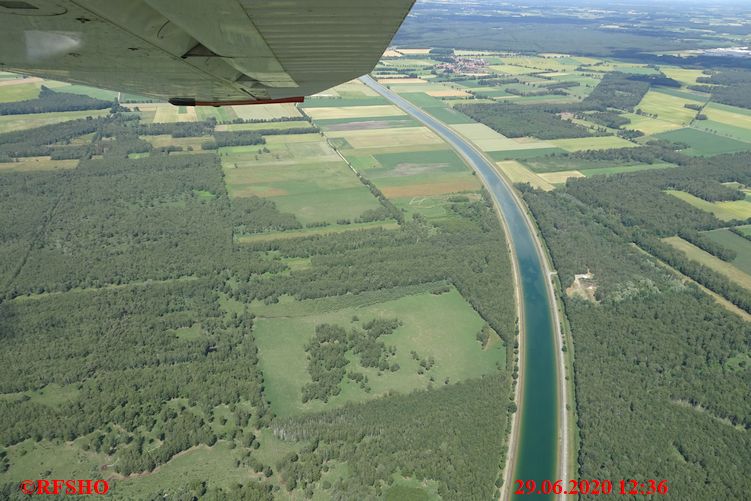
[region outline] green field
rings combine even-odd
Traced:
[[[485,323],[454,288],[450,292],[439,295],[424,293],[360,307],[347,307],[332,310],[331,300],[326,311],[297,315],[286,301],[265,310],[284,312],[284,317],[267,318],[259,311],[255,331],[266,383],[266,394],[275,412],[282,416],[340,406],[347,402],[356,402],[375,398],[391,390],[406,393],[416,389],[429,387],[431,375],[436,385],[444,383],[447,377],[451,383],[492,373],[505,364],[505,349],[497,338],[484,351],[475,337]],[[361,368],[355,356],[349,356],[348,370],[356,370],[368,376],[372,392],[367,393],[347,379],[341,384],[342,392],[325,404],[317,400],[303,404],[301,398],[301,387],[310,380],[304,347],[314,334],[315,326],[324,323],[336,324],[348,328],[352,323],[353,316],[357,316],[362,323],[374,318],[397,318],[404,324],[392,334],[382,338],[385,344],[396,346],[397,352],[394,358],[401,368],[395,372],[385,372],[379,376],[377,369]],[[409,353],[414,350],[423,358],[434,356],[435,366],[424,375],[417,374],[418,364]]]
[[[257,233],[250,235],[242,235],[235,238],[236,242],[242,244],[299,238],[308,237],[318,235],[320,236],[359,230],[379,228],[390,230],[399,228],[398,222],[393,221],[375,221],[366,223],[354,223],[343,225],[314,227],[297,230],[288,230],[280,232]]]
[[[675,248],[685,253],[691,259],[723,275],[731,281],[747,289],[751,290],[751,275],[744,272],[734,265],[726,262],[684,240],[679,237],[672,237],[663,239]]]
[[[6,85],[0,86],[0,103],[4,103],[25,100],[34,99],[38,97],[40,88],[40,84],[36,83],[21,83],[14,85]]]
[[[186,486],[186,479],[193,479],[198,478],[207,479],[207,487],[225,487],[239,483],[245,483],[250,478],[260,478],[249,467],[236,467],[235,460],[241,457],[243,450],[231,448],[227,442],[221,441],[212,447],[200,446],[192,448],[161,467],[156,471],[150,474],[117,481],[108,495],[121,499],[147,499],[151,494],[160,490],[173,491]]]
[[[655,119],[644,115],[640,115],[633,113],[626,113],[621,115],[629,119],[630,123],[625,126],[626,129],[637,130],[647,135],[650,135],[665,132],[681,128],[679,124],[659,119]]]
[[[366,174],[388,198],[410,200],[414,197],[427,197],[457,192],[474,191],[480,189],[480,183],[464,163],[453,151],[447,150],[377,154],[373,156],[380,166],[374,166],[367,170]]]
[[[269,136],[265,145],[226,147],[219,150],[225,175],[225,182],[230,196],[235,197],[257,196],[273,200],[280,211],[294,214],[301,223],[335,223],[341,219],[354,220],[367,210],[376,209],[381,206],[377,200],[319,134],[302,134],[298,135],[279,135]]]
[[[624,162],[616,160],[589,159],[583,158],[562,156],[551,156],[535,157],[523,159],[523,163],[536,173],[546,173],[577,170],[583,172],[595,169],[608,169],[612,168],[617,169],[625,168],[627,170],[633,167],[642,167],[645,169],[651,168],[653,164],[642,164],[635,162]]]
[[[210,108],[216,110],[220,110],[231,109],[234,114],[239,118],[247,120],[270,120],[284,118],[297,118],[302,116],[299,111],[296,105],[291,103],[284,104],[272,104],[252,105],[236,106],[217,108]]]
[[[276,203],[280,211],[294,214],[302,224],[325,222],[331,224],[340,219],[354,220],[365,211],[380,208],[379,204],[364,185],[359,184],[350,188],[340,188],[332,189],[325,185],[326,179],[330,180],[338,178],[316,178],[315,170],[311,169],[308,173],[313,179],[295,183],[288,182],[279,184],[290,194],[287,195],[268,197]]]
[[[659,93],[695,102],[697,104],[704,104],[707,100],[707,94],[695,93],[684,90],[680,90],[670,87],[659,87]]]
[[[430,107],[425,110],[426,111],[437,119],[448,124],[462,124],[473,123],[472,119],[471,119],[462,113],[451,108],[445,107]]]
[[[322,128],[324,132],[347,130],[361,130],[382,128],[383,129],[389,129],[411,127],[418,127],[422,124],[409,117],[405,116],[392,117],[374,117],[352,118],[330,119],[321,119],[315,120],[315,124]]]
[[[658,119],[682,125],[688,125],[693,120],[697,113],[695,110],[685,108],[685,104],[696,104],[696,101],[682,98],[674,96],[657,91],[649,91],[637,107],[650,115],[656,115]]]
[[[92,110],[48,113],[17,115],[10,115],[0,116],[0,133],[29,129],[46,125],[53,124],[76,119],[88,117],[88,116],[95,117],[107,115],[110,111],[109,110]]]
[[[367,210],[378,208],[379,203],[356,177],[343,161],[339,161],[281,164],[277,163],[251,164],[236,168],[225,168],[227,187],[231,196],[249,196],[253,195],[273,199],[281,211],[293,213],[303,224],[324,222],[333,223],[342,218],[354,219]]]
[[[109,101],[114,101],[117,97],[119,93],[115,91],[100,89],[83,85],[68,85],[55,89],[58,92],[86,95],[98,99]]]
[[[700,77],[705,76],[702,70],[698,69],[687,69],[670,66],[664,66],[659,69],[668,77],[678,81],[685,85],[693,85],[697,84],[697,79]]]
[[[423,196],[418,196],[398,198],[391,198],[390,201],[399,209],[404,211],[406,217],[409,218],[414,214],[419,214],[432,222],[450,219],[455,219],[456,215],[447,208],[448,200],[452,195],[446,194],[441,195]]]
[[[570,139],[560,139],[548,141],[551,144],[570,152],[575,152],[579,151],[608,149],[615,148],[638,147],[638,145],[617,136],[603,136],[599,137],[590,137]]]
[[[445,168],[456,171],[461,170],[466,170],[467,168],[463,161],[451,150],[438,150],[436,151],[428,151],[380,154],[373,155],[383,169],[369,172],[369,177],[377,177],[385,175],[399,166],[405,164],[445,164]]]
[[[37,390],[15,393],[10,393],[0,394],[0,401],[8,401],[12,402],[21,399],[39,403],[50,407],[57,408],[76,400],[81,392],[74,386],[70,385],[62,386],[55,383],[51,383]]]
[[[211,118],[215,118],[219,124],[229,122],[239,117],[232,106],[224,106],[219,108],[209,107],[199,107],[196,111],[198,119],[203,121]]]
[[[678,130],[657,134],[653,137],[670,141],[689,145],[689,147],[681,152],[691,155],[700,156],[708,156],[726,153],[732,153],[744,151],[751,151],[751,143],[748,143],[691,128],[684,128]]]
[[[559,148],[536,148],[534,149],[524,149],[488,152],[488,156],[494,160],[498,161],[511,160],[523,160],[542,157],[554,154],[566,153],[566,150]]]
[[[11,468],[6,473],[0,473],[0,482],[16,482],[20,478],[97,478],[99,466],[107,463],[105,455],[83,450],[75,444],[63,443],[54,443],[47,441],[36,442],[27,440],[7,448]]]
[[[751,242],[727,229],[720,229],[705,233],[710,239],[723,246],[736,252],[738,257],[732,261],[732,265],[751,276]]]
[[[608,175],[620,173],[626,173],[657,169],[673,168],[677,167],[673,164],[665,163],[657,163],[651,164],[630,165],[609,167],[586,169],[581,171],[585,176],[602,175]]]
[[[448,106],[444,101],[428,95],[422,92],[404,92],[401,96],[416,105],[422,108],[437,119],[448,124],[463,124],[474,123],[472,119]]]
[[[741,141],[751,143],[751,129],[741,127],[725,122],[719,122],[712,120],[695,121],[692,127],[698,129],[714,134],[722,136],[726,136]]]
[[[726,221],[741,220],[745,220],[751,217],[751,202],[747,200],[743,200],[726,202],[709,202],[685,192],[672,190],[667,190],[666,193],[676,197],[702,210],[712,213],[719,219]]]
[[[317,97],[308,98],[305,102],[300,105],[301,108],[332,107],[366,106],[383,105],[389,104],[385,98],[378,96],[373,96],[371,97],[339,98]]]
[[[711,103],[703,110],[709,119],[743,128],[751,129],[751,111],[743,108],[725,105],[717,103]]]
[[[221,131],[237,131],[260,130],[286,130],[296,128],[307,128],[312,126],[309,122],[301,120],[292,120],[294,121],[271,122],[250,123],[217,125],[216,130]]]

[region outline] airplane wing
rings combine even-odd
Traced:
[[[25,0],[0,0],[0,70],[16,72],[52,79],[167,99],[177,104],[232,104],[297,100],[370,72],[390,42],[415,0]]]

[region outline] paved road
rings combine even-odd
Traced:
[[[520,376],[516,398],[521,410],[514,415],[504,485],[501,499],[510,498],[509,489],[512,485],[512,470],[524,470],[523,464],[520,469],[518,462],[526,463],[545,462],[544,458],[557,458],[557,471],[536,471],[550,480],[563,479],[564,486],[568,484],[568,425],[565,404],[567,400],[565,379],[564,358],[561,350],[562,340],[558,310],[553,300],[554,292],[550,276],[552,272],[544,256],[540,242],[522,203],[507,180],[497,172],[492,162],[469,141],[445,124],[378,83],[366,75],[361,81],[434,131],[453,147],[480,176],[503,217],[514,253],[517,287],[523,293],[516,296],[524,298],[521,328],[524,333],[520,338],[520,352],[530,351],[532,356],[520,356]],[[523,432],[521,420],[541,439],[534,443],[526,438],[519,439]],[[534,388],[530,396],[519,397],[525,383]],[[520,442],[529,442],[523,455],[518,448]],[[547,373],[547,379],[541,378],[540,373]]]

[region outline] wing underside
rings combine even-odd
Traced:
[[[181,98],[188,102],[269,101],[313,94],[371,71],[412,6],[415,0],[265,0],[58,0],[0,1],[0,69],[165,99]]]

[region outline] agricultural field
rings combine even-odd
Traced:
[[[524,160],[543,157],[556,154],[567,153],[565,149],[554,147],[545,147],[547,148],[523,149],[515,149],[503,151],[489,152],[488,156],[494,160],[498,161],[507,160]]]
[[[197,116],[199,120],[204,121],[213,118],[220,124],[230,122],[238,118],[238,116],[233,107],[224,106],[226,107],[215,108],[213,107],[201,107],[196,110]]]
[[[408,127],[403,128],[389,129],[388,128],[378,129],[337,131],[328,131],[327,136],[331,138],[344,138],[352,148],[372,148],[417,145],[429,145],[442,144],[442,140],[430,130],[424,127]]]
[[[645,164],[629,165],[595,168],[590,168],[580,171],[587,177],[595,175],[609,175],[623,173],[630,173],[658,169],[676,168],[675,164],[663,163],[656,163],[654,164]]]
[[[751,290],[751,275],[746,273],[733,264],[724,261],[684,240],[679,237],[670,237],[663,240],[675,248],[685,253],[688,258],[697,262],[721,274],[731,281],[747,289]]]
[[[549,143],[533,140],[529,140],[524,138],[516,139],[507,138],[484,124],[473,123],[469,124],[452,125],[452,128],[471,141],[481,149],[488,152],[507,151],[512,151],[530,149],[545,149],[550,147]]]
[[[547,141],[553,146],[558,147],[569,152],[575,152],[589,150],[603,150],[615,148],[621,148],[638,147],[639,145],[616,136],[601,136],[594,137],[567,139],[559,139]]]
[[[705,75],[702,70],[694,69],[687,69],[668,66],[664,66],[659,69],[669,78],[671,78],[679,82],[684,86],[697,85],[697,79]]]
[[[155,108],[155,115],[153,121],[155,123],[193,122],[198,120],[196,107],[176,107],[169,104],[158,104]]]
[[[29,172],[48,171],[73,169],[78,165],[78,160],[53,160],[48,157],[28,157],[17,162],[5,163],[0,163],[0,172]]]
[[[560,185],[565,184],[568,179],[571,178],[585,177],[585,174],[580,171],[575,170],[571,171],[563,171],[544,173],[539,174],[539,177],[545,181],[554,185]]]
[[[246,120],[267,120],[280,119],[297,118],[302,116],[297,107],[293,104],[274,104],[271,105],[232,106],[232,109],[237,117]]]
[[[681,150],[684,154],[695,156],[708,156],[726,153],[733,153],[747,151],[751,151],[751,142],[745,142],[730,138],[702,131],[692,128],[684,128],[678,130],[657,134],[654,137],[681,144],[685,144],[689,147]]]
[[[174,138],[169,135],[156,135],[154,136],[144,136],[142,139],[152,144],[153,148],[162,148],[170,146],[174,146],[182,148],[186,151],[190,148],[193,152],[201,152],[201,147],[202,143],[210,141],[214,138],[210,136],[178,138]]]
[[[325,132],[378,129],[393,129],[405,127],[417,127],[421,124],[408,116],[397,116],[395,117],[373,117],[341,119],[330,119],[316,120],[316,124]]]
[[[395,200],[465,192],[473,192],[480,189],[480,183],[453,151],[445,150],[436,150],[377,154],[372,156],[380,167],[369,168],[364,174],[389,198]]]
[[[306,113],[315,120],[334,119],[343,119],[379,117],[389,117],[406,115],[402,110],[392,105],[375,105],[369,106],[311,107],[305,108]]]
[[[741,108],[724,105],[716,103],[710,103],[704,108],[703,113],[706,114],[710,121],[721,123],[740,129],[745,129],[748,133],[742,138],[751,141],[751,113],[747,110]]]
[[[738,235],[727,229],[715,230],[705,233],[710,239],[726,248],[736,252],[738,256],[732,261],[732,265],[747,274],[751,275],[751,241],[743,237]]]
[[[100,89],[83,85],[76,85],[64,84],[55,88],[56,91],[61,92],[86,95],[95,98],[107,101],[115,101],[118,97],[119,93],[115,91]]]
[[[0,133],[29,129],[46,125],[64,122],[81,118],[105,116],[110,112],[107,110],[87,110],[83,111],[75,111],[35,114],[11,115],[6,115],[0,116]]]
[[[680,124],[633,113],[626,113],[621,115],[630,120],[630,122],[626,127],[626,128],[639,131],[646,135],[651,135],[669,131],[682,128]]]
[[[305,128],[310,126],[309,122],[302,120],[290,120],[292,121],[270,122],[232,124],[220,124],[216,126],[216,131],[242,131],[265,130],[286,130],[294,128]]]
[[[314,227],[295,230],[286,230],[281,232],[258,233],[247,235],[240,235],[235,237],[235,242],[239,244],[251,244],[261,242],[270,242],[302,238],[316,236],[324,236],[359,230],[381,229],[390,230],[398,229],[399,225],[394,221],[377,221],[365,223],[353,223],[345,225],[327,226]]]
[[[10,79],[6,80],[0,80],[0,103],[4,103],[32,99],[38,97],[41,84],[35,79]]]
[[[744,234],[744,235],[751,236],[751,226],[740,226],[736,228]]]
[[[751,217],[751,201],[747,200],[743,200],[723,202],[709,202],[685,192],[673,190],[667,190],[667,193],[680,199],[699,209],[712,213],[719,219],[724,221],[745,220]]]
[[[637,107],[645,113],[653,116],[662,121],[673,123],[683,126],[689,125],[693,120],[698,112],[685,108],[685,104],[697,104],[692,100],[684,99],[661,92],[650,90]]]
[[[257,146],[221,148],[220,152],[228,191],[231,197],[243,197],[256,196],[273,200],[282,212],[291,213],[303,224],[319,223],[334,224],[340,219],[355,219],[366,211],[379,208],[379,203],[343,161],[319,134],[310,135],[270,136],[266,146],[267,153]]]
[[[532,187],[543,190],[549,191],[554,189],[553,183],[545,179],[540,175],[536,174],[519,162],[511,160],[512,161],[504,161],[496,163],[498,170],[504,175],[513,183],[529,183]]]
[[[745,142],[751,142],[751,129],[736,126],[726,122],[719,122],[712,120],[695,121],[692,128],[720,136],[723,136]]]
[[[446,210],[448,196],[454,193],[476,193],[480,188],[480,183],[463,162],[453,152],[448,150],[440,138],[392,105],[350,106],[350,102],[359,102],[360,98],[341,98],[342,106],[337,108],[315,107],[305,109],[315,124],[323,128],[329,141],[347,160],[355,171],[360,172],[388,199],[401,211],[408,215],[419,213],[434,220],[438,220],[452,217]],[[405,93],[405,97],[425,106],[426,111],[442,116],[453,123],[465,123],[472,120],[446,106],[441,100],[423,93]]]

